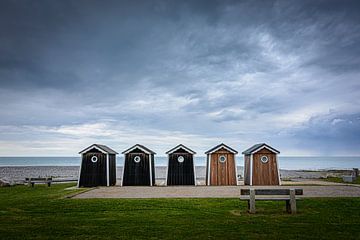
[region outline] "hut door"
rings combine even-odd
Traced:
[[[176,153],[170,154],[169,158],[168,171],[167,181],[167,185],[195,185],[194,176],[193,155],[187,153],[183,153],[179,152],[181,153]]]
[[[234,156],[233,154],[223,151],[224,152],[220,151],[213,154],[212,153],[211,176],[211,185],[236,185],[236,176]]]
[[[149,159],[149,155],[142,153],[130,153],[126,155],[126,160],[125,158],[126,163],[124,175],[124,181],[123,185],[143,185],[147,186],[150,185],[150,176]]]
[[[106,155],[98,152],[93,151],[85,154],[82,160],[81,174],[80,181],[80,186],[88,187],[101,186],[106,186],[107,182],[106,177],[107,179],[106,170]]]

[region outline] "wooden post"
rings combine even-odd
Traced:
[[[295,189],[290,189],[290,204],[291,212],[292,214],[296,214],[297,209],[296,208],[296,202],[295,193]]]
[[[286,211],[287,213],[291,213],[290,202],[290,200],[286,200]]]
[[[250,208],[249,212],[251,213],[255,213],[256,212],[255,201],[255,189],[250,189],[250,202],[249,200],[250,204]]]
[[[357,178],[358,176],[359,178],[359,169],[357,168],[353,168],[353,174],[352,172],[353,177]]]
[[[32,186],[31,182],[31,178],[28,178],[28,185],[29,187]]]

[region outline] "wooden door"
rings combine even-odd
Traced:
[[[131,152],[133,153],[128,153],[125,158],[123,186],[149,186],[150,184],[150,176],[149,159],[149,155],[144,153],[136,152]]]
[[[225,150],[220,150],[216,152],[211,154],[210,175],[210,185],[236,185],[236,167],[234,154],[231,153]]]
[[[106,154],[104,154],[96,150],[87,153],[83,155],[82,163],[81,167],[80,180],[79,186],[86,187],[106,186],[107,185],[106,162]]]
[[[168,171],[167,176],[167,185],[193,185],[195,184],[194,177],[194,172],[193,155],[185,152],[177,152],[169,155]],[[183,157],[181,162],[178,161],[179,157]]]
[[[253,155],[253,182],[252,180],[253,185],[279,185],[278,167],[277,165],[276,156],[277,155],[266,149],[262,149],[262,150],[258,152]],[[266,162],[262,162],[261,159],[262,156],[266,156],[269,160]]]

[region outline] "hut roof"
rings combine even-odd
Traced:
[[[170,154],[176,151],[181,148],[188,152],[188,153],[195,154],[196,154],[196,152],[187,147],[182,144],[180,144],[175,147],[166,152],[166,154]]]
[[[248,155],[249,154],[253,154],[253,153],[258,151],[264,148],[266,148],[271,151],[278,154],[279,153],[281,152],[271,147],[265,143],[259,143],[254,145],[248,149],[242,152],[242,154]]]
[[[92,145],[83,150],[78,153],[81,154],[82,154],[87,152],[94,148],[104,153],[111,154],[118,154],[117,152],[105,145],[99,144],[92,144]]]
[[[144,146],[140,144],[135,144],[135,145],[122,152],[122,154],[126,154],[137,148],[145,152],[145,153],[152,154],[156,154],[155,152]]]
[[[218,145],[205,152],[205,154],[210,154],[222,148],[224,148],[229,151],[235,154],[239,153],[238,152],[232,148],[228,146],[223,143],[222,143]]]

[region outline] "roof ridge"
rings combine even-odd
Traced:
[[[167,151],[166,154],[169,154],[173,152],[174,150],[175,152],[175,149],[183,147],[185,151],[186,151],[193,154],[196,154],[196,152],[191,149],[183,144],[181,144],[183,143],[179,144]]]
[[[205,152],[205,154],[208,154],[214,152],[214,151],[222,146],[229,150],[229,151],[234,153],[237,154],[238,152],[234,149],[224,143],[221,143],[219,144]]]
[[[122,152],[122,154],[125,154],[132,149],[139,148],[145,150],[145,152],[148,152],[152,154],[156,154],[155,152],[141,144],[136,144],[134,145]]]
[[[265,143],[258,143],[256,144],[255,144],[249,148],[242,152],[242,154],[251,154],[255,151],[264,146],[265,147],[266,147],[272,151],[278,153],[279,153],[281,152],[276,149]]]

